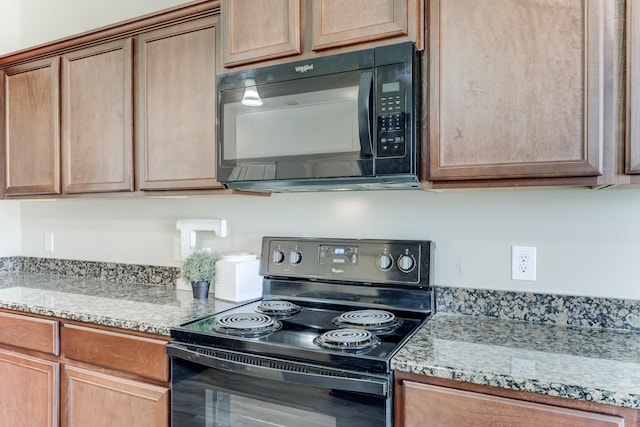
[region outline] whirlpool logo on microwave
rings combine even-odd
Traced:
[[[312,64],[304,64],[306,65],[295,66],[295,71],[300,73],[304,73],[306,72],[314,69],[314,65]]]

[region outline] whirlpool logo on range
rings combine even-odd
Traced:
[[[301,73],[301,74],[314,69],[314,65],[312,64],[304,64],[306,65],[295,66],[295,71]]]

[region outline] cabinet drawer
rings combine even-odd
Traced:
[[[0,312],[0,343],[55,355],[59,355],[59,323],[56,321],[37,318],[15,314]]]
[[[423,427],[434,426],[442,427],[466,425],[481,427],[506,427],[515,425],[523,427],[539,427],[543,426],[566,427],[625,427],[625,419],[620,416],[531,402],[436,386],[407,381],[403,382],[404,420],[402,425],[406,427],[417,426]]]
[[[150,338],[136,336],[73,325],[64,324],[61,329],[62,353],[67,358],[146,377],[168,382],[169,376],[168,358],[165,354],[166,341]]]

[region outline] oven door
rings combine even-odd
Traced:
[[[167,354],[171,357],[172,375],[171,417],[173,426],[223,427],[262,426],[312,427],[321,426],[353,427],[364,426],[392,426],[391,379],[389,375],[377,376],[348,371],[342,371],[324,367],[191,345],[172,343],[167,346]]]

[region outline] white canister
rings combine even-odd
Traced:
[[[237,302],[260,298],[262,295],[262,276],[259,275],[259,266],[260,262],[257,258],[255,254],[244,252],[227,252],[222,254],[221,259],[216,262],[215,286],[215,297],[220,299]]]

